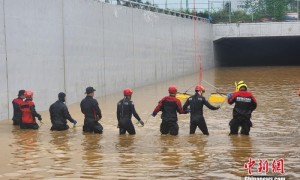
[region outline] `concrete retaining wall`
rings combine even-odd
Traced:
[[[300,35],[300,22],[269,22],[267,23],[243,23],[221,24],[217,24],[213,25],[214,37],[213,39],[215,40],[219,39],[223,37],[250,37],[271,36],[295,36]]]
[[[95,86],[97,96],[102,96],[119,91],[126,87],[137,87],[165,80],[192,73],[198,70],[199,62],[195,62],[194,41],[194,25],[192,20],[178,17],[103,3],[91,0],[0,0],[0,81],[1,85],[0,94],[1,101],[0,120],[12,117],[12,109],[11,100],[15,98],[19,89],[29,89],[35,91],[34,99],[38,111],[47,110],[50,104],[56,100],[58,92],[63,91],[67,93],[69,104],[80,101],[84,96],[85,86]],[[204,22],[197,23],[201,56],[204,68],[214,67],[212,41],[213,37],[212,26]]]

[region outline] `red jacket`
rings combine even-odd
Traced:
[[[167,96],[162,99],[161,99],[156,107],[153,112],[154,117],[159,111],[162,111],[162,115],[161,116],[162,120],[166,120],[177,121],[177,112],[180,114],[185,114],[185,112],[183,111],[181,103],[176,97],[172,96]]]

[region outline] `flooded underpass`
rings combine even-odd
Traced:
[[[98,98],[103,115],[101,123],[104,127],[103,135],[82,133],[83,116],[80,111],[79,104],[69,105],[70,114],[78,121],[77,127],[61,132],[53,132],[49,130],[51,126],[48,112],[42,112],[43,122],[39,130],[21,130],[17,127],[12,126],[12,120],[7,120],[0,122],[1,160],[0,179],[154,179],[240,179],[248,174],[248,169],[244,168],[244,164],[248,162],[250,157],[257,162],[252,168],[253,175],[260,175],[281,176],[280,169],[273,169],[272,161],[284,160],[284,175],[290,179],[300,179],[300,132],[299,128],[300,114],[300,98],[297,94],[300,82],[300,67],[295,67],[252,67],[218,68],[205,71],[203,75],[205,81],[217,87],[224,93],[232,92],[234,88],[233,81],[244,80],[258,101],[258,107],[252,118],[253,126],[249,136],[228,136],[229,132],[228,122],[230,121],[233,107],[225,103],[221,105],[221,109],[213,112],[206,107],[204,112],[210,136],[205,136],[197,130],[195,135],[189,135],[189,115],[179,115],[179,136],[160,136],[159,127],[161,121],[159,115],[154,118],[149,116],[160,99],[167,94],[167,87],[172,84],[176,85],[181,93],[198,82],[198,75],[192,75],[157,84],[134,89],[133,98],[137,111],[145,123],[144,127],[135,126],[137,134],[133,136],[125,135],[119,137],[118,133],[116,115],[116,104],[122,97],[121,93]],[[258,166],[259,160],[268,161],[269,167],[268,171],[258,172]],[[207,90],[205,94],[207,98],[215,89],[210,85],[203,83]],[[86,87],[82,87],[83,92]]]

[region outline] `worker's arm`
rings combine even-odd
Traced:
[[[212,110],[216,110],[220,108],[220,106],[214,107],[216,106],[211,105],[203,96],[203,101],[205,106]]]
[[[135,109],[134,104],[135,103],[131,102],[131,110],[133,114],[133,115],[139,122],[141,119],[137,113]]]

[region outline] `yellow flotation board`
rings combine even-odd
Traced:
[[[192,95],[190,95],[186,93],[177,93],[176,96],[176,98],[180,100],[180,101],[184,101],[190,97]]]
[[[222,103],[226,101],[227,97],[227,96],[222,94],[216,93],[211,93],[211,95],[209,97],[208,101],[211,103]]]

